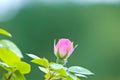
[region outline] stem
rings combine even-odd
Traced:
[[[55,73],[54,70],[52,73],[49,66],[48,68],[50,77],[47,79],[50,80],[54,77]]]
[[[53,72],[50,76],[48,80],[49,80],[53,79],[51,78],[54,77],[54,73],[56,72]]]
[[[66,66],[67,60],[68,59],[63,59],[57,58],[56,61],[56,63],[61,64],[64,66],[65,64]]]
[[[50,76],[48,80],[52,79],[51,78],[51,73],[49,68],[49,72]]]
[[[13,74],[12,72],[11,72],[7,79],[8,80],[10,80]]]

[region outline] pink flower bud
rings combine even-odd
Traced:
[[[62,59],[66,59],[71,55],[74,50],[73,42],[72,42],[68,39],[63,38],[61,39],[56,43],[58,44],[54,44],[54,52],[57,57]]]

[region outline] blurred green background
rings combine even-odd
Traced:
[[[88,79],[81,79],[84,80],[120,80],[120,5],[118,4],[79,4],[73,3],[51,4],[39,2],[39,3],[35,2],[31,3],[23,8],[21,8],[15,17],[9,20],[3,21],[0,22],[0,27],[5,29],[12,33],[13,37],[14,38],[8,38],[11,40],[20,48],[26,58],[23,59],[32,65],[32,69],[31,73],[26,75],[27,79],[28,80],[44,80],[43,76],[44,74],[38,69],[37,65],[34,64],[29,61],[31,60],[27,55],[26,57],[26,53],[30,53],[35,54],[41,57],[45,57],[49,59],[51,61],[55,61],[56,57],[54,55],[53,49],[53,45],[54,39],[67,38],[75,42],[73,43],[79,45],[69,59],[67,66],[76,65],[82,66],[89,69],[90,70],[96,74],[93,76],[88,76]]]

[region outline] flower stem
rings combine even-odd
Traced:
[[[56,63],[64,65],[66,65],[67,61],[67,59],[63,59],[57,58],[56,61]]]
[[[10,80],[13,74],[12,72],[11,72],[7,79],[8,80]]]

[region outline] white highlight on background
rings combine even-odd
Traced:
[[[0,0],[0,22],[4,21],[9,20],[15,16],[17,14],[24,4],[24,0]]]
[[[52,4],[59,4],[68,3],[83,4],[83,5],[88,4],[93,4],[104,3],[115,4],[119,4],[120,2],[120,0],[0,0],[0,22],[3,22],[11,19],[15,17],[20,10],[22,8],[27,5],[30,5],[35,4],[39,2],[39,3]]]

